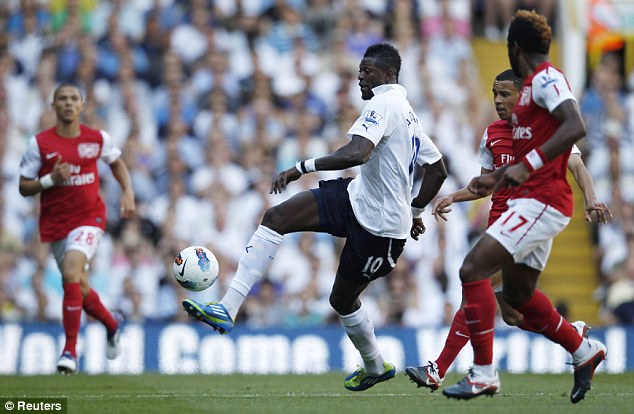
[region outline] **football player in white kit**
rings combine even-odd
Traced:
[[[288,200],[267,210],[260,225],[248,243],[241,257],[236,274],[227,292],[220,302],[199,303],[190,299],[183,301],[184,308],[191,315],[222,333],[230,332],[239,309],[252,287],[264,274],[285,234],[302,231],[324,232],[347,239],[342,252],[330,299],[331,305],[338,314],[351,341],[361,354],[364,364],[345,379],[344,386],[351,391],[361,391],[394,377],[395,366],[383,360],[377,344],[373,326],[359,297],[371,281],[389,274],[403,250],[408,233],[415,239],[426,230],[420,217],[425,206],[435,197],[447,175],[441,154],[423,130],[406,97],[405,89],[397,84],[401,61],[398,51],[390,44],[382,43],[368,47],[359,66],[358,78],[363,100],[368,100],[360,116],[348,131],[349,143],[328,156],[298,162],[296,166],[280,173],[273,181],[270,193],[281,193],[289,183],[312,171],[341,170],[361,165],[359,175],[354,178],[320,181],[319,188],[299,193]],[[423,166],[424,178],[418,195],[411,199],[416,164]]]

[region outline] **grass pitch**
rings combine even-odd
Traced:
[[[256,413],[287,414],[320,413],[487,413],[519,414],[560,413],[634,413],[634,373],[620,374],[596,374],[594,381],[594,389],[588,392],[585,400],[576,405],[570,404],[569,397],[573,379],[571,374],[553,375],[521,375],[501,374],[502,386],[501,393],[493,398],[481,397],[468,401],[447,400],[440,392],[431,393],[428,389],[417,389],[401,371],[396,378],[364,392],[354,393],[343,389],[344,373],[334,373],[323,375],[241,375],[219,376],[197,375],[165,375],[153,374],[134,376],[95,375],[53,376],[0,376],[0,397],[68,397],[68,413],[105,413],[109,414],[142,413]],[[451,385],[462,377],[457,374],[449,374],[444,385]],[[8,412],[1,406],[0,413]]]

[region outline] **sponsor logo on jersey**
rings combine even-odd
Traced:
[[[520,98],[518,104],[521,106],[526,106],[530,104],[531,96],[531,86],[524,86],[521,91]]]
[[[99,154],[100,149],[100,145],[97,143],[82,143],[78,145],[78,153],[80,158],[97,158]]]
[[[377,112],[373,110],[369,110],[365,112],[364,117],[364,125],[366,123],[374,125],[378,125],[381,120],[382,120],[383,116],[377,113]],[[367,131],[367,128],[371,125],[369,125],[365,127]]]
[[[532,139],[532,128],[530,127],[514,126],[513,129],[513,139]]]
[[[500,163],[504,165],[513,163],[514,159],[514,156],[510,154],[500,154]]]
[[[96,181],[96,177],[94,172],[90,172],[88,173],[73,175],[69,177],[69,178],[62,182],[61,186],[79,186],[92,184]]]
[[[49,160],[53,158],[58,156],[60,154],[57,152],[51,152],[53,153],[49,153],[45,155],[46,160]]]
[[[556,81],[555,78],[545,74],[540,77],[541,79],[541,87],[544,88],[545,88]]]

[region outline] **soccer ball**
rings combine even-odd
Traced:
[[[191,291],[201,291],[207,289],[216,281],[219,271],[219,265],[215,256],[210,250],[205,247],[199,246],[189,246],[181,251],[174,261],[173,267],[174,275],[178,283],[183,287]]]

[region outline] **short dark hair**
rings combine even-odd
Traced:
[[[388,43],[380,43],[371,45],[367,48],[362,58],[375,58],[377,62],[391,69],[395,70],[396,79],[398,80],[398,78],[401,66],[401,58],[398,50],[392,45]]]
[[[534,11],[520,10],[516,12],[509,26],[507,40],[509,46],[515,42],[528,53],[548,54],[552,37],[552,31],[545,16],[539,14]]]
[[[62,82],[62,83],[58,85],[55,89],[53,93],[53,99],[54,101],[60,89],[66,87],[72,87],[78,90],[82,101],[84,100],[84,94],[81,87],[79,85],[69,82]]]
[[[507,69],[496,76],[495,81],[512,81],[514,85],[514,86],[518,91],[522,88],[523,84],[523,79],[515,75],[514,71],[511,69]]]

